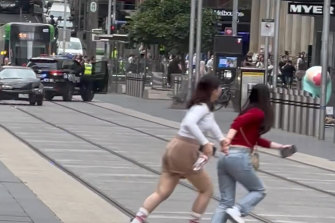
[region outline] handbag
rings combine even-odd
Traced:
[[[257,171],[259,169],[260,163],[260,159],[259,154],[257,150],[257,148],[253,147],[252,152],[250,154],[250,158],[253,168]],[[244,139],[248,145],[252,147],[251,143],[249,141],[246,137],[242,128],[240,128],[240,131]]]

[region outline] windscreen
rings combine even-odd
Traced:
[[[0,79],[17,79],[32,78],[36,78],[36,75],[32,70],[28,69],[2,69],[0,72]]]
[[[54,70],[56,70],[58,69],[58,65],[57,61],[53,60],[32,60],[34,61],[30,61],[27,66],[32,68],[35,69]]]

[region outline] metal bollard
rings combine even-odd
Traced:
[[[182,78],[181,76],[174,76],[173,92],[174,96],[177,96],[179,93],[181,84]]]
[[[129,80],[130,84],[130,95],[133,96],[134,88],[134,76],[137,74],[132,73],[130,77],[130,82]]]
[[[294,96],[295,106],[294,121],[295,123],[294,128],[294,132],[299,134],[301,133],[302,119],[302,107],[303,105],[302,100],[302,96],[298,93],[300,92],[296,92],[296,94]]]
[[[129,95],[130,94],[130,90],[129,79],[130,73],[127,73],[126,76],[126,94]]]
[[[141,73],[139,77],[139,83],[138,88],[139,86],[139,92],[138,97],[142,97],[143,95],[144,88],[145,86],[145,82],[144,77],[145,77],[144,73]]]
[[[282,98],[282,120],[281,125],[283,130],[288,131],[289,129],[289,105],[290,107],[289,102],[289,95],[287,93],[283,93]]]
[[[307,97],[307,101],[308,117],[307,119],[308,123],[308,128],[307,135],[312,136],[314,136],[315,120],[314,121],[315,116],[314,103],[314,99],[311,97]]]
[[[139,97],[139,90],[140,92],[139,86],[140,82],[139,84],[140,80],[140,73],[137,73],[134,80],[134,95],[135,97]]]
[[[301,119],[300,117],[301,123],[301,128],[300,133],[304,135],[308,135],[308,103],[308,97],[303,94],[303,95],[299,96],[301,97]]]
[[[319,133],[320,125],[319,126],[320,120],[320,98],[315,98],[313,99],[314,105],[314,135],[315,137],[319,137]]]
[[[274,127],[276,128],[280,128],[281,126],[281,103],[280,99],[281,95],[280,96],[279,89],[277,88],[275,88],[273,94],[272,93],[273,97],[272,96],[273,100],[274,116]]]
[[[294,132],[295,126],[295,119],[294,121],[295,116],[296,102],[295,104],[294,92],[291,88],[288,92],[289,92],[289,116],[288,120],[289,118],[288,131],[290,132]]]

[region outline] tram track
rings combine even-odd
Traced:
[[[177,130],[179,129],[170,125],[166,125],[158,122],[143,118],[137,117],[137,116],[122,112],[119,111],[114,109],[104,107],[93,102],[90,102],[86,104],[88,104],[92,105],[92,106],[101,108],[102,109],[117,113],[134,118],[141,120],[159,125],[165,127]],[[260,169],[257,171],[268,175],[293,183],[313,189],[320,192],[325,193],[332,196],[335,196],[335,193],[323,190],[321,190],[318,188],[312,187],[308,185],[302,184],[300,182],[292,180],[270,172]],[[335,171],[309,163],[306,163],[298,160],[294,160],[290,159],[290,162],[296,163],[322,170],[331,173],[335,174]],[[259,151],[259,153],[263,153],[270,156],[274,157],[278,157],[277,155],[270,153]],[[85,114],[92,117],[93,116],[89,114],[84,112],[81,114]],[[56,104],[64,107],[64,105],[54,102]],[[66,106],[65,107],[70,109],[72,110],[74,109]],[[110,121],[108,120],[101,120],[104,121]]]
[[[93,115],[65,105],[57,102],[51,102],[57,105],[92,118],[115,125],[135,131],[136,131],[154,138],[167,142],[170,140],[144,131],[137,128],[133,128],[128,126]],[[265,170],[259,169],[258,172],[289,182],[304,187],[330,196],[335,197],[335,193],[330,191],[324,190],[307,184],[294,180],[288,178]],[[149,120],[144,118],[140,118],[134,115],[132,115],[122,112],[91,103],[87,103],[90,105],[114,112],[144,121],[153,123],[162,126],[177,130],[178,128],[168,125],[162,124],[158,122]],[[155,170],[127,157],[121,157],[123,158],[151,172],[156,174],[160,174],[159,171]],[[294,162],[308,166],[313,167],[333,173],[335,173],[334,171],[324,168],[310,164],[307,164],[299,161],[291,160],[290,161]],[[271,222],[271,221],[255,214],[253,212],[249,215],[263,222]],[[190,189],[195,190],[192,186],[184,182],[180,182],[180,186],[181,185]],[[219,201],[220,198],[217,196],[213,196],[212,199]],[[275,157],[279,157],[273,154],[267,153],[265,154]]]
[[[102,109],[117,113],[134,118],[152,123],[165,127],[177,130],[179,129],[170,125],[166,125],[158,122],[143,118],[141,118],[137,116],[122,112],[119,111],[114,109],[104,107],[104,106],[99,105],[95,104],[97,103],[91,102],[86,103],[95,107],[98,107]],[[335,173],[335,171],[325,168],[315,165],[308,163],[303,162],[296,160],[289,160],[292,162],[305,165],[308,166],[333,173]],[[260,151],[258,152],[266,154],[270,156],[277,157],[279,157],[274,154]],[[52,102],[58,105],[62,106],[61,104],[54,102]],[[264,173],[267,173],[265,170]],[[209,138],[211,138],[210,136]]]
[[[100,190],[96,187],[80,177],[72,171],[65,167],[61,164],[51,157],[42,152],[36,147],[23,138],[16,134],[4,125],[0,124],[1,128],[2,127],[14,136],[27,145],[44,158],[51,162],[56,166],[90,189],[95,193],[100,196],[109,203],[117,208],[126,215],[130,217],[134,217],[135,213],[124,206],[115,199],[112,198]],[[89,144],[109,153],[129,162],[135,165],[156,175],[160,175],[160,172],[148,166],[141,163],[136,160],[121,154],[106,147],[92,141],[81,136],[76,133],[69,130],[63,127],[48,121],[34,114],[23,109],[18,107],[13,107],[23,113],[32,117],[46,124],[63,131]],[[130,129],[160,140],[167,141],[168,140],[158,136],[140,130],[107,120],[110,124],[113,124],[117,126]],[[249,215],[249,216],[261,222],[272,223],[270,219],[265,218],[252,212]],[[178,184],[188,189],[196,192],[196,189],[189,184],[181,181]],[[217,196],[212,195],[212,199],[216,201],[221,199]],[[53,102],[53,103],[66,108],[73,110],[69,107]],[[77,112],[83,114],[90,115],[75,109],[73,109]],[[104,121],[102,118],[95,117],[102,121]],[[94,115],[90,117],[95,118]]]
[[[138,161],[121,154],[105,147],[99,144],[87,139],[59,125],[52,123],[36,115],[21,108],[16,107],[16,109],[42,122],[52,126],[59,129],[92,145],[109,153],[110,153],[139,167],[157,175],[160,175],[160,172],[139,162]],[[44,154],[28,142],[21,138],[13,132],[7,128],[3,126],[3,127],[16,137],[26,144],[31,147],[42,156],[54,163],[61,169],[66,172],[73,177],[96,193],[114,206],[118,208],[123,212],[130,217],[134,215],[134,213],[121,205],[120,203],[114,200],[99,190],[89,183],[77,176],[76,174],[64,167],[53,159]],[[168,139],[149,133],[140,129],[131,127],[87,113],[79,110],[75,108],[70,107],[57,102],[52,102],[52,103],[80,114],[85,115],[98,120],[141,133],[165,142],[169,141]],[[293,180],[287,178],[267,171],[259,170],[263,173],[298,185],[307,188],[326,194],[330,196],[335,196],[333,192],[328,191],[315,187]],[[89,103],[90,105],[98,107],[127,116],[130,116],[134,118],[140,119],[144,121],[154,123],[161,126],[168,127],[172,129],[176,129],[177,128],[168,125],[162,124],[158,122],[152,121],[132,115],[111,109]],[[270,220],[265,218],[254,213],[251,213],[249,216],[262,222],[273,222]],[[189,184],[181,182],[179,184],[191,190],[195,191],[195,189]],[[219,197],[213,195],[212,199],[219,201]],[[325,169],[326,170],[332,172],[331,170]],[[309,165],[304,163],[302,164]]]

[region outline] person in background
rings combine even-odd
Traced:
[[[206,65],[207,73],[211,74],[214,70],[214,55],[211,55],[210,59],[207,61]]]
[[[167,199],[174,190],[180,179],[185,178],[192,183],[194,187],[198,190],[198,195],[193,204],[191,217],[188,223],[199,223],[202,215],[205,211],[212,195],[213,191],[212,183],[208,174],[204,171],[203,166],[213,154],[213,145],[204,134],[204,132],[210,131],[215,138],[220,142],[221,148],[223,145],[223,135],[214,118],[214,103],[220,95],[221,91],[218,78],[213,75],[205,75],[199,81],[190,101],[188,103],[188,110],[181,123],[177,136],[167,144],[166,151],[162,159],[162,171],[156,191],[146,198],[142,206],[131,223],[141,223],[145,222],[149,214],[162,202]],[[199,151],[201,145],[203,153]]]
[[[211,223],[225,223],[229,218],[238,223],[244,223],[242,216],[246,216],[265,196],[265,189],[263,184],[257,175],[250,161],[250,154],[254,149],[255,144],[267,148],[279,149],[278,150],[290,147],[292,145],[285,145],[269,141],[260,137],[271,129],[274,117],[271,105],[269,88],[263,84],[257,84],[252,89],[247,101],[242,108],[241,112],[233,122],[224,140],[224,145],[223,150],[226,154],[220,155],[217,166],[218,174],[219,187],[221,199],[212,219]],[[248,190],[248,194],[243,197],[235,204],[236,188],[237,181]]]
[[[292,87],[292,83],[293,81],[294,75],[296,71],[295,67],[293,65],[291,60],[288,60],[286,64],[280,69],[282,69],[282,73],[284,80],[284,84],[285,86],[290,88]]]

